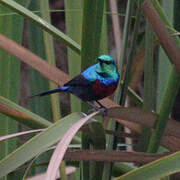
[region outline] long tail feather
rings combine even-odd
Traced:
[[[62,88],[59,88],[55,89],[43,92],[29,97],[30,98],[36,97],[37,96],[41,96],[39,97],[43,96],[55,93],[63,91],[60,89]]]

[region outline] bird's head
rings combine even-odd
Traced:
[[[96,59],[99,61],[100,65],[104,64],[108,65],[116,63],[115,62],[114,60],[111,56],[107,55],[103,55],[105,54],[101,55]]]
[[[100,71],[110,73],[111,71],[111,73],[115,71],[116,71],[116,67],[114,59],[110,56],[108,55],[104,55],[104,54],[100,56],[96,59],[99,61]]]

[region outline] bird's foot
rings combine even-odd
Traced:
[[[108,109],[104,106],[100,106],[99,109],[104,116],[106,116],[108,112]]]
[[[94,107],[88,111],[88,114],[92,113],[96,111],[100,111],[103,115],[107,115],[108,109],[104,106],[98,101],[95,101],[101,106],[97,106],[92,103],[88,101],[87,103],[91,106]]]
[[[88,111],[88,114],[92,113],[96,111],[100,111],[103,115],[107,115],[108,109],[107,108],[103,106],[99,106],[98,108],[98,106],[94,106],[93,108]]]

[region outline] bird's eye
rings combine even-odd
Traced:
[[[106,61],[99,58],[97,58],[101,64],[104,63],[108,65],[113,63],[110,61]]]
[[[104,63],[108,65],[112,63],[113,62],[108,61],[104,61]]]

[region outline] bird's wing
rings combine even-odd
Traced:
[[[91,85],[91,82],[89,81],[85,78],[84,78],[82,74],[79,75],[75,77],[64,85],[65,86],[87,86]]]

